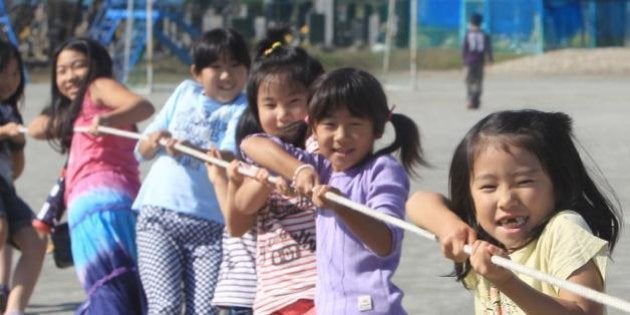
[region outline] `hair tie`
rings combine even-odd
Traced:
[[[276,48],[281,46],[283,44],[279,41],[275,41],[270,47],[271,48],[266,49],[263,53],[264,56],[267,56],[273,52]]]
[[[389,121],[391,121],[391,118],[393,114],[393,112],[396,107],[395,103],[389,111],[388,110],[387,119]]]

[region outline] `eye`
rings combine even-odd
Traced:
[[[273,109],[277,106],[276,105],[275,103],[264,103],[261,106],[264,108],[269,109]]]
[[[520,186],[529,185],[535,182],[534,181],[533,179],[521,179],[517,181],[517,184]]]
[[[86,62],[82,60],[80,60],[73,62],[71,65],[72,69],[77,69],[87,67],[87,63]]]
[[[361,122],[353,122],[349,125],[352,127],[359,127],[363,126],[363,123]]]
[[[302,98],[294,98],[296,99],[292,99],[289,104],[293,107],[298,107],[304,105],[305,103]]]
[[[495,190],[497,186],[495,184],[489,183],[486,183],[478,185],[478,189],[485,192],[491,192]]]

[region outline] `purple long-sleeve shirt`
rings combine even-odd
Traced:
[[[406,314],[402,307],[403,292],[393,284],[391,279],[399,264],[403,235],[403,231],[396,227],[388,226],[392,236],[392,249],[390,254],[384,257],[380,257],[372,251],[352,233],[342,220],[330,209],[319,209],[316,221],[316,238],[317,278],[315,303],[317,314]],[[409,180],[402,166],[391,155],[383,155],[372,158],[360,165],[342,172],[334,172],[329,162],[323,156],[307,152],[287,144],[281,144],[285,150],[297,158],[314,166],[320,177],[320,181],[340,190],[343,196],[377,211],[399,218],[404,218],[404,205],[408,197],[409,189]]]

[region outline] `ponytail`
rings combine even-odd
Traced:
[[[419,130],[415,122],[405,115],[396,113],[391,113],[390,120],[394,128],[395,134],[394,141],[388,146],[376,152],[375,155],[390,154],[396,151],[400,150],[400,160],[407,173],[417,176],[415,168],[418,166],[427,166],[429,165],[424,158],[420,140],[420,135]]]

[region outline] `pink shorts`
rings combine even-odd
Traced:
[[[315,306],[313,300],[305,299],[301,299],[291,304],[286,306],[279,310],[273,312],[272,315],[315,315]]]

